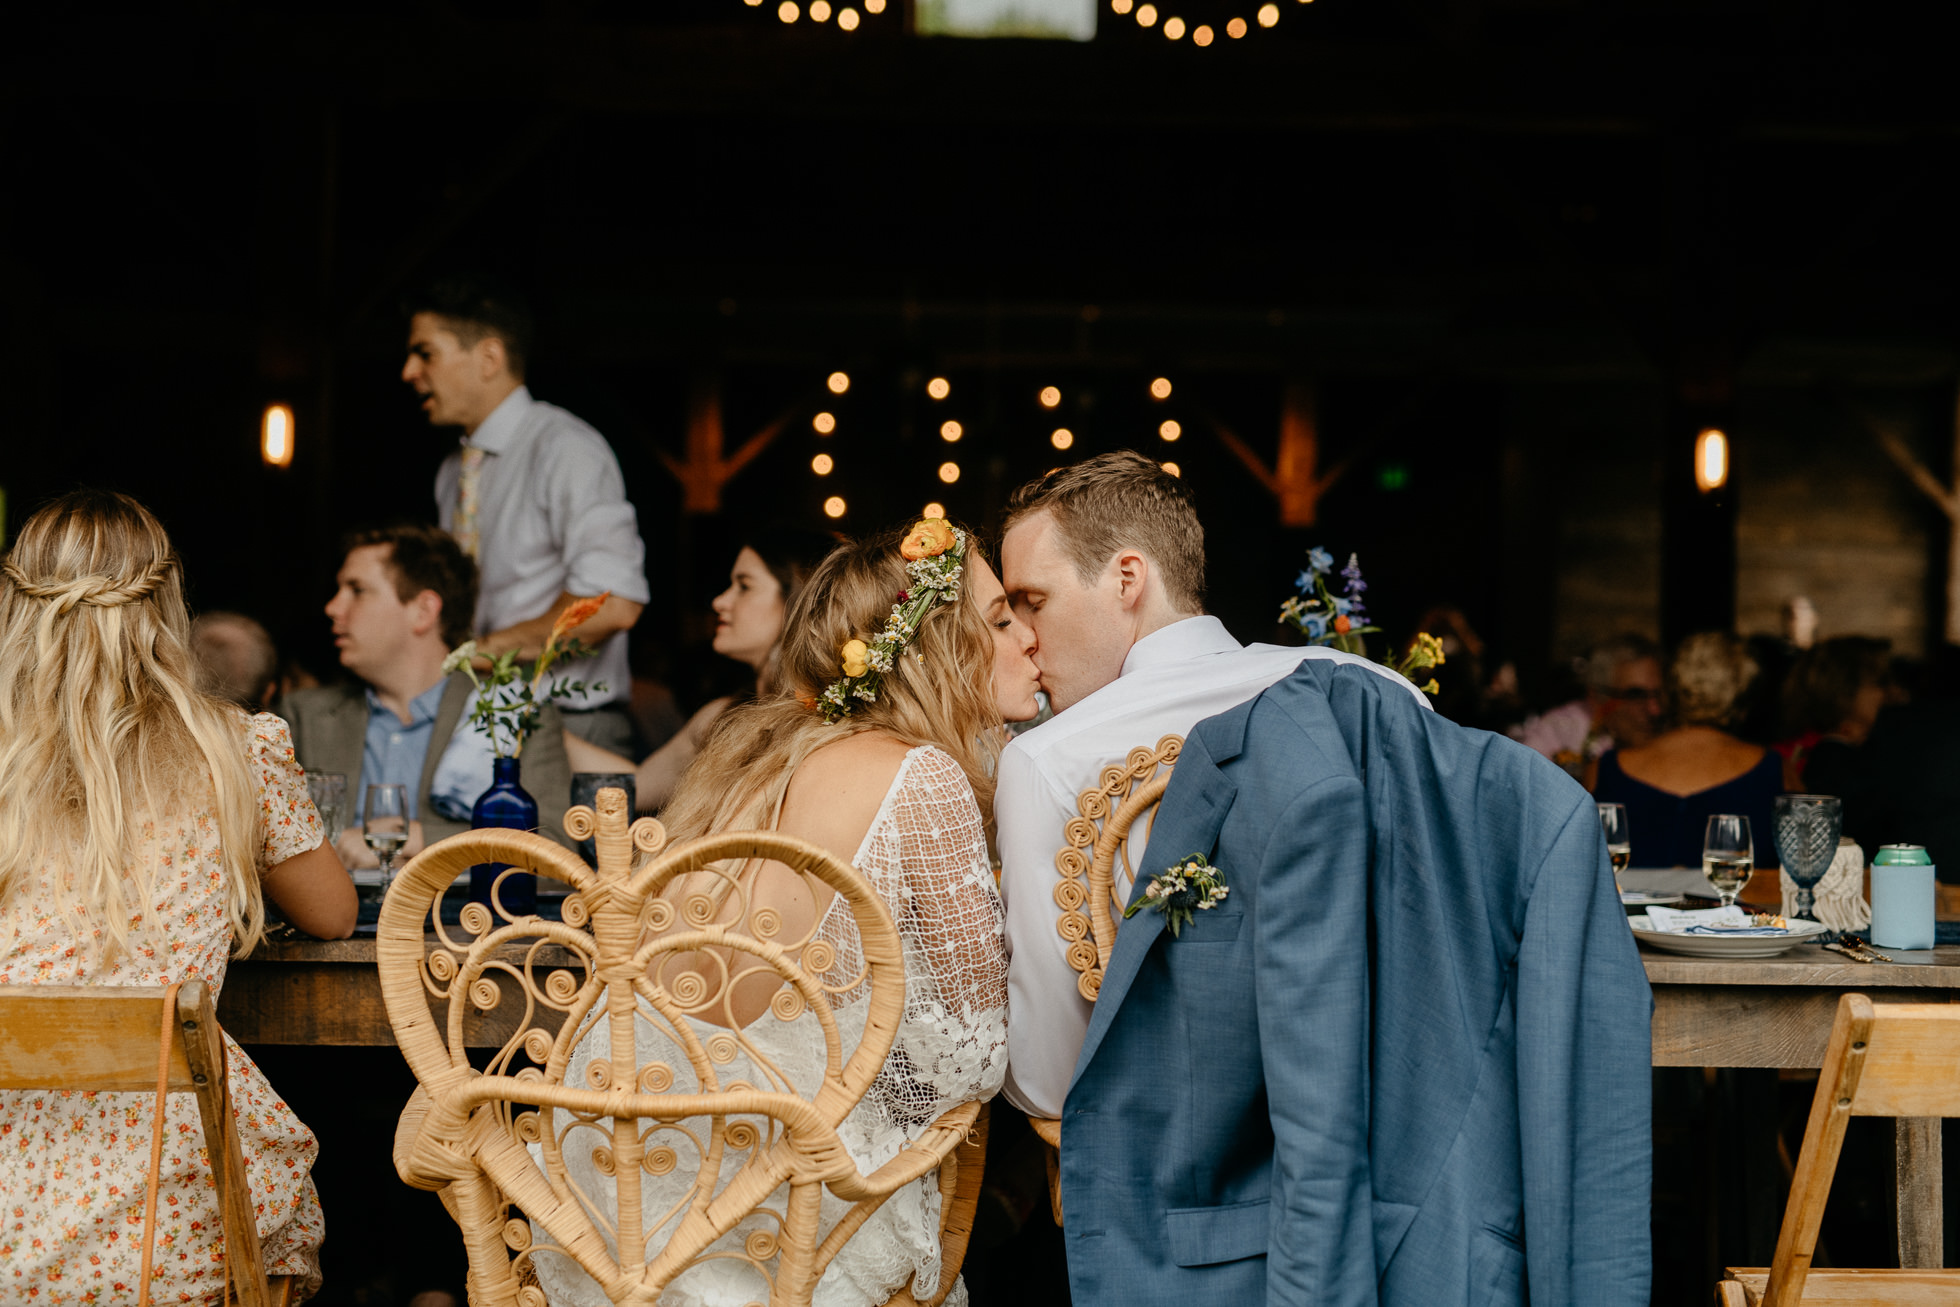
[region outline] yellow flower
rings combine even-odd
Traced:
[[[909,530],[900,548],[901,556],[909,562],[944,554],[955,545],[954,528],[943,518],[923,518]]]
[[[853,639],[848,641],[841,647],[842,671],[845,676],[854,678],[864,675],[868,669],[867,656],[869,651],[867,645],[861,640]]]

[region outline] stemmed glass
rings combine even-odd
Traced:
[[[324,828],[325,841],[330,847],[336,843],[344,827],[347,783],[345,774],[325,772],[307,772],[307,780],[309,793]]]
[[[1828,871],[1837,854],[1842,826],[1842,800],[1836,796],[1788,794],[1774,798],[1775,841],[1783,869],[1798,887],[1796,918],[1815,921],[1813,888]]]
[[[1708,820],[1704,840],[1703,873],[1719,893],[1721,907],[1731,906],[1753,873],[1753,838],[1749,818],[1736,814],[1714,814]]]
[[[1617,803],[1598,803],[1597,809],[1615,880],[1616,891],[1620,891],[1620,875],[1631,863],[1631,850],[1628,820],[1624,805]]]
[[[394,874],[393,860],[409,839],[406,787],[400,784],[375,784],[367,787],[363,835],[366,843],[377,855],[381,872],[381,888],[384,896],[391,885]]]

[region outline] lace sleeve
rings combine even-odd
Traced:
[[[904,1018],[884,1077],[895,1115],[908,1124],[923,1125],[954,1104],[996,1094],[1006,1073],[1007,964],[1002,905],[992,874],[982,821],[971,787],[959,765],[941,750],[926,748],[911,752],[887,808],[874,827],[864,861],[892,911],[905,947],[907,988]]]

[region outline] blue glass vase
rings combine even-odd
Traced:
[[[539,825],[539,809],[536,801],[520,784],[520,762],[519,758],[493,758],[493,783],[473,805],[471,817],[473,829],[497,828],[535,831]],[[536,908],[536,876],[522,872],[507,877],[498,896],[499,904],[512,916],[530,915]],[[487,863],[471,867],[470,899],[488,905],[494,883],[509,864]]]

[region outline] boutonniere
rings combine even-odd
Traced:
[[[1209,910],[1225,899],[1230,892],[1220,869],[1209,863],[1204,855],[1195,853],[1151,879],[1141,896],[1124,910],[1125,920],[1147,906],[1163,914],[1170,933],[1176,939],[1182,927],[1193,919],[1197,911]]]

